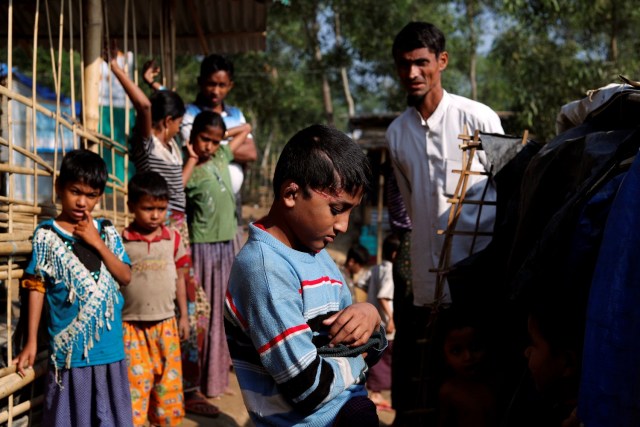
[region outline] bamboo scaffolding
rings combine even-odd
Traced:
[[[17,270],[12,270],[8,272],[2,271],[0,269],[0,280],[7,280],[20,279],[22,278],[24,274],[24,270],[20,269],[15,269]]]
[[[9,123],[8,136],[8,147],[9,151],[8,166],[13,168],[13,134],[11,125],[12,121],[11,108],[7,108],[7,122]],[[11,286],[7,286],[7,292],[6,311],[7,315],[6,326],[7,334],[13,330],[11,315],[11,311],[12,291]],[[12,36],[9,36],[7,41],[8,53],[8,70],[12,70],[13,64],[12,54],[13,50]],[[11,35],[13,24],[13,1],[10,0],[8,10],[8,25],[9,35]],[[7,339],[7,356],[8,360],[12,360],[13,354],[13,343],[11,339]],[[13,189],[14,175],[9,173],[8,183],[10,187],[8,197],[13,198],[14,196]],[[8,397],[8,411],[13,411],[13,394]],[[8,87],[12,87],[12,73],[8,72],[7,83]],[[11,233],[13,230],[12,223],[10,220],[5,228]],[[12,425],[12,415],[8,414],[9,427]],[[12,264],[12,258],[10,257],[7,262],[8,266]],[[9,213],[14,206],[9,205]],[[7,107],[9,107],[9,102],[7,99]],[[9,268],[9,273],[12,271]]]
[[[33,367],[25,369],[25,373],[24,376],[17,373],[11,373],[1,378],[0,379],[0,399],[4,398],[16,392],[16,391],[29,384],[47,372],[49,362],[46,358],[35,363]]]
[[[0,412],[0,424],[8,421],[10,415],[14,417],[21,415],[35,407],[42,405],[44,401],[44,396],[39,396],[26,401],[14,406],[12,410],[7,409],[7,410]]]
[[[36,225],[44,219],[56,216],[60,206],[55,204],[54,180],[57,173],[58,153],[64,154],[70,147],[101,147],[101,153],[111,158],[114,168],[117,159],[123,158],[125,162],[129,162],[127,146],[112,139],[113,135],[103,136],[81,124],[76,115],[75,105],[73,49],[70,49],[69,62],[70,74],[63,69],[62,54],[62,36],[65,24],[70,27],[72,20],[64,17],[63,11],[67,11],[70,18],[73,8],[70,0],[66,9],[63,0],[59,18],[56,22],[59,27],[56,50],[49,29],[49,46],[55,93],[55,105],[52,111],[40,104],[37,95],[37,76],[38,24],[40,5],[48,9],[48,2],[37,0],[36,5],[34,34],[31,94],[26,96],[15,91],[11,71],[0,89],[3,105],[0,114],[4,116],[0,145],[4,157],[0,164],[0,172],[5,186],[0,196],[0,281],[11,282],[22,278],[32,250],[31,237]],[[0,398],[5,398],[6,406],[0,414],[0,424],[7,423],[10,427],[17,416],[27,413],[43,403],[42,389],[32,388],[25,396],[29,399],[14,406],[13,393],[33,383],[34,379],[44,374],[48,367],[47,350],[39,355],[35,368],[27,369],[24,377],[16,373],[15,366],[0,369]],[[114,170],[109,170],[107,187],[112,193],[112,206],[108,209],[96,209],[93,215],[110,218],[115,224],[126,224],[129,220],[125,207],[127,178],[118,176]],[[6,359],[11,361],[15,355],[11,336],[13,329],[15,294],[14,286],[6,285]],[[53,161],[47,160],[38,145],[40,128],[37,123],[42,120],[53,121]],[[70,76],[72,87],[72,107],[70,116],[61,112],[61,82]],[[85,82],[95,83],[95,78],[81,73],[83,100],[88,100],[85,96]],[[12,70],[11,53],[11,29],[9,28],[8,70]],[[14,129],[18,125],[24,129],[19,141],[15,140]],[[44,195],[51,191],[52,199],[43,202],[40,196],[44,189]],[[65,140],[67,130],[73,133],[72,144]],[[12,15],[12,0],[9,4],[9,21]],[[73,40],[73,30],[69,27],[69,37]],[[82,30],[80,31],[81,51],[83,42]],[[93,39],[90,44],[94,48],[97,42]],[[94,101],[97,97],[90,95],[89,100]],[[53,17],[46,15],[47,20],[51,21]],[[15,191],[19,182],[20,192]],[[87,115],[87,109],[83,107],[83,113]]]
[[[31,238],[31,233],[0,233],[0,242],[6,242],[13,241],[26,240],[30,238]],[[4,266],[0,265],[0,269]]]

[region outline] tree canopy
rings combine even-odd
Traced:
[[[585,96],[585,91],[618,81],[618,73],[638,80],[640,76],[639,41],[633,31],[640,23],[640,12],[631,1],[541,0],[461,0],[445,2],[404,0],[385,2],[370,0],[307,0],[272,4],[269,13],[267,51],[234,56],[237,73],[232,101],[247,110],[256,128],[257,138],[261,145],[270,142],[278,146],[298,129],[311,123],[331,121],[340,128],[346,129],[351,95],[355,114],[390,112],[404,109],[405,97],[397,81],[390,51],[393,37],[409,21],[422,20],[434,23],[446,33],[450,62],[443,76],[443,84],[448,91],[477,99],[496,110],[514,112],[514,117],[505,130],[519,135],[527,128],[541,143],[555,136],[555,117],[563,104]],[[349,91],[345,91],[345,82],[340,73],[345,69]],[[326,84],[329,88],[329,106],[326,100]]]
[[[618,81],[618,73],[640,81],[640,39],[634,34],[640,23],[640,11],[632,1],[598,0],[453,0],[445,2],[430,0],[402,0],[383,2],[372,0],[293,0],[272,2],[268,11],[267,51],[239,54],[232,57],[236,67],[235,86],[228,101],[241,107],[251,122],[261,152],[277,151],[297,130],[312,123],[330,123],[346,131],[349,115],[401,112],[405,107],[405,96],[398,83],[390,51],[393,37],[409,21],[421,20],[432,22],[446,34],[450,63],[443,75],[443,86],[450,92],[477,99],[496,110],[513,112],[513,118],[504,126],[507,133],[520,134],[526,129],[542,143],[555,136],[555,118],[562,104],[585,96],[585,91]],[[194,99],[200,58],[182,55],[177,59],[177,90],[187,103]],[[50,59],[49,48],[41,47],[38,52],[38,82],[54,86],[50,67],[44,66]],[[14,52],[14,63],[27,73],[31,68],[29,55],[19,49]],[[64,77],[60,83],[62,92],[69,93],[69,83]]]

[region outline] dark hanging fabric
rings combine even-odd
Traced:
[[[576,333],[583,333],[587,297],[591,288],[594,260],[606,250],[602,238],[605,228],[618,214],[612,205],[625,172],[625,161],[636,155],[640,146],[640,131],[638,127],[640,112],[640,91],[620,93],[592,114],[585,123],[562,134],[538,151],[531,153],[524,150],[505,166],[504,177],[496,176],[498,208],[493,240],[485,249],[453,266],[448,278],[454,305],[485,306],[485,314],[502,318],[503,329],[495,332],[507,338],[504,350],[504,378],[518,378],[526,364],[523,353],[527,340],[526,322],[529,302],[541,295],[552,301],[562,301],[567,313],[581,328]],[[624,321],[608,316],[609,324],[600,327],[598,339],[592,338],[592,345],[602,347],[602,337],[609,329],[624,328]],[[603,391],[589,385],[593,398],[587,405],[590,411],[604,415],[606,411],[598,409],[597,402]],[[620,372],[618,382],[626,380],[628,387],[635,387],[640,395],[640,376],[625,378]],[[621,423],[611,422],[596,425],[640,425],[640,418]],[[637,342],[640,322],[629,326]],[[508,176],[509,167],[519,163],[524,168]],[[607,290],[602,290],[599,309],[609,304],[605,298]],[[516,385],[507,380],[504,385],[505,394]],[[640,396],[635,396],[633,411],[640,409]],[[605,356],[591,365],[594,372]],[[631,298],[638,313],[640,295],[638,300]],[[606,408],[609,414],[617,410],[610,405]],[[592,350],[585,342],[585,355]],[[640,362],[634,360],[640,375]],[[635,355],[640,355],[640,348],[634,348]],[[630,283],[640,283],[635,276]],[[635,228],[632,233],[640,241]],[[629,262],[628,268],[633,270],[634,264]],[[637,205],[634,213],[640,212]]]
[[[591,286],[587,311],[587,324],[585,333],[581,387],[579,397],[579,417],[588,427],[629,426],[640,426],[640,338],[640,262],[640,157],[637,157],[624,179],[616,196],[608,216]]]
[[[607,131],[594,131],[574,139],[562,141],[557,139],[543,148],[528,168],[523,181],[519,220],[510,257],[507,264],[507,284],[512,299],[528,300],[530,292],[559,292],[569,278],[575,282],[575,275],[567,270],[572,238],[580,213],[589,199],[613,177],[619,173],[619,163],[635,154],[640,144],[640,133],[633,129],[616,129]],[[578,286],[588,290],[590,276]]]
[[[543,146],[535,141],[528,141],[516,155],[494,174],[494,180],[497,192],[497,198],[496,215],[493,238],[487,247],[453,266],[447,277],[453,300],[457,306],[474,306],[483,305],[490,307],[503,304],[506,293],[504,287],[506,268],[506,261],[509,256],[509,250],[513,243],[513,236],[517,224],[521,184],[524,173],[530,162]],[[483,134],[483,145],[485,138]]]
[[[498,205],[493,241],[483,250],[453,266],[447,278],[455,304],[501,304],[505,299],[528,300],[527,293],[541,283],[546,283],[552,291],[567,277],[573,277],[566,269],[571,241],[578,218],[587,201],[604,185],[619,172],[619,163],[634,155],[640,145],[640,138],[636,128],[640,114],[640,90],[620,93],[593,113],[585,123],[560,135],[543,147],[531,142],[495,176]],[[583,287],[588,289],[589,278],[585,277]]]

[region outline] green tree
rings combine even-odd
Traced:
[[[561,106],[575,99],[582,98],[587,90],[617,81],[617,75],[637,73],[639,63],[637,58],[638,42],[632,30],[640,24],[639,14],[631,1],[621,2],[602,0],[596,1],[576,0],[561,2],[554,0],[527,1],[523,0],[507,0],[495,9],[496,15],[505,24],[497,37],[488,59],[498,68],[494,75],[505,81],[499,86],[506,92],[500,95],[502,102],[509,100],[506,107],[517,113],[517,126],[530,129],[540,141],[547,141],[555,135],[555,118]]]

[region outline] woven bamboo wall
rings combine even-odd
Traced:
[[[59,211],[53,188],[54,179],[59,163],[65,152],[72,148],[88,148],[99,152],[105,158],[110,158],[109,183],[100,203],[94,212],[94,216],[110,218],[118,228],[124,227],[128,220],[125,207],[126,171],[123,178],[117,176],[113,169],[119,159],[128,166],[128,154],[125,147],[103,136],[89,133],[76,121],[70,121],[49,110],[42,110],[55,124],[56,134],[61,135],[63,130],[68,130],[67,135],[71,135],[70,140],[61,138],[55,142],[53,153],[40,153],[37,144],[37,116],[31,113],[41,108],[38,104],[11,91],[6,79],[0,89],[2,100],[2,133],[0,137],[0,277],[5,297],[3,311],[7,313],[2,320],[3,363],[0,369],[0,399],[6,399],[6,403],[0,410],[0,423],[6,422],[40,404],[42,391],[33,388],[21,402],[14,402],[13,394],[29,384],[36,378],[46,372],[46,357],[41,357],[39,363],[23,378],[15,373],[15,368],[9,365],[11,360],[20,349],[15,347],[11,339],[19,313],[18,284],[31,254],[30,239],[35,226],[44,219],[54,217]],[[27,140],[17,141],[12,138],[16,117],[11,116],[12,106],[18,103],[26,107],[25,127],[36,131]]]
[[[37,425],[42,404],[44,387],[40,379],[47,371],[46,343],[40,348],[36,363],[22,378],[10,363],[21,348],[13,335],[20,315],[19,283],[31,254],[31,236],[37,224],[43,220],[57,215],[59,209],[54,190],[55,178],[63,155],[72,149],[87,148],[99,153],[108,165],[109,177],[106,190],[94,212],[94,217],[107,217],[120,229],[128,223],[126,212],[126,194],[129,160],[126,145],[113,140],[113,131],[107,136],[86,129],[86,103],[85,85],[89,67],[85,67],[77,52],[83,51],[81,28],[72,28],[73,18],[64,15],[78,13],[81,2],[74,0],[62,0],[60,16],[48,16],[48,1],[38,2],[35,16],[33,46],[13,46],[12,37],[14,1],[5,2],[8,31],[6,56],[0,59],[4,71],[0,77],[0,302],[0,351],[0,424],[12,425],[19,420],[21,426],[28,419],[29,425]],[[51,27],[60,29],[54,37],[50,32],[48,46],[38,46],[38,19],[46,20],[51,33]],[[32,52],[31,69],[13,70],[13,54],[23,51]],[[45,67],[54,80],[53,87],[48,87],[47,96],[42,95],[42,84],[36,80]],[[110,129],[114,128],[113,107],[104,105],[98,112],[98,119],[111,124]],[[70,93],[61,94],[62,81],[70,88]],[[49,52],[50,61],[42,61],[42,51]],[[81,46],[74,46],[73,41],[79,38]],[[127,119],[124,127],[130,127]],[[108,97],[112,100],[110,87]],[[81,88],[76,96],[76,88]]]

